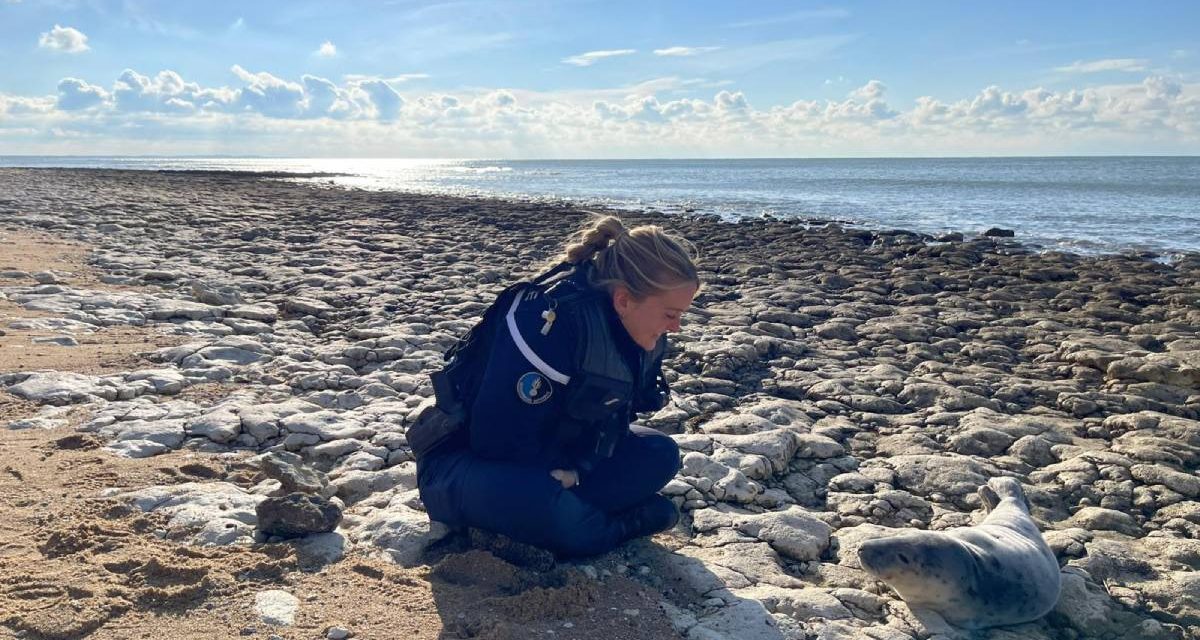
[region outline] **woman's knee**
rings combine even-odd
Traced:
[[[638,439],[645,459],[643,463],[659,472],[664,484],[676,475],[681,467],[681,459],[679,445],[669,436],[650,428],[633,427],[634,433]]]

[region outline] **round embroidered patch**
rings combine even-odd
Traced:
[[[550,399],[553,389],[550,380],[540,373],[536,372],[528,372],[520,377],[517,383],[517,394],[521,400],[530,405],[538,405]]]

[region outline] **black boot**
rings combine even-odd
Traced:
[[[616,516],[622,528],[622,542],[637,538],[651,535],[673,528],[678,522],[680,518],[679,510],[671,500],[661,495],[656,494],[643,502]]]

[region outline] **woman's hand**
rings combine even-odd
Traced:
[[[568,489],[579,484],[579,477],[577,472],[573,470],[555,469],[550,472],[550,475],[561,483],[564,489]]]

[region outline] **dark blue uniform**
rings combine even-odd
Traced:
[[[533,287],[516,297],[494,328],[496,333],[478,394],[470,408],[466,442],[437,450],[419,461],[418,478],[421,496],[431,519],[453,526],[471,526],[503,534],[522,542],[542,547],[564,556],[584,556],[606,552],[627,539],[660,529],[652,523],[676,516],[673,504],[657,493],[680,469],[679,449],[671,438],[653,429],[627,426],[634,417],[630,406],[622,407],[614,443],[598,449],[594,431],[567,428],[568,382],[577,373],[581,340],[565,309],[547,315],[553,305],[548,295]],[[655,383],[643,361],[649,355],[629,337],[606,296],[589,304],[603,305],[613,344],[600,347],[617,349],[635,376],[637,394]],[[549,473],[554,469],[575,470],[580,483],[567,490]],[[546,332],[547,317],[555,318]]]

